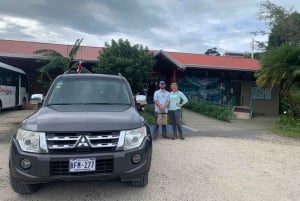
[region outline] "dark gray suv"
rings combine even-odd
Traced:
[[[66,74],[57,77],[45,98],[40,94],[32,96],[32,101],[42,102],[41,108],[35,113],[24,120],[14,134],[11,143],[9,162],[11,187],[16,192],[22,194],[33,193],[39,189],[43,183],[61,180],[65,181],[82,180],[99,180],[119,178],[123,181],[130,181],[133,186],[145,186],[148,182],[148,173],[150,168],[152,151],[152,140],[149,126],[136,110],[132,92],[129,84],[125,78],[121,76],[90,74]]]

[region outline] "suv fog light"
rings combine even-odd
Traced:
[[[22,159],[20,163],[20,166],[25,169],[27,169],[31,167],[31,163],[29,159]]]
[[[141,162],[142,158],[143,157],[139,154],[136,154],[132,156],[132,163],[137,164]]]

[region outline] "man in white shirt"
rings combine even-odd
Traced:
[[[168,112],[168,108],[170,101],[170,93],[165,89],[166,85],[165,81],[160,81],[159,84],[160,89],[156,91],[155,91],[154,95],[155,111],[155,118],[157,122],[157,115],[160,114],[167,114]],[[166,125],[162,125],[162,136],[165,138],[169,139],[169,137],[167,135],[167,129]],[[159,127],[158,123],[157,125],[156,123],[153,134],[153,139],[157,139]]]

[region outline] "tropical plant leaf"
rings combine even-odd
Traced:
[[[75,42],[75,43],[72,48],[69,54],[69,59],[70,57],[72,61],[73,60],[78,51],[80,47],[80,45],[83,40],[84,39],[77,39]]]
[[[35,54],[39,54],[40,55],[49,57],[47,64],[46,64],[37,70],[40,72],[40,81],[44,81],[43,86],[50,86],[51,83],[57,75],[57,73],[61,71],[64,72],[69,71],[71,67],[75,63],[74,58],[78,50],[83,39],[77,39],[68,56],[69,57],[65,57],[60,53],[54,50],[48,49],[41,49],[34,51]],[[45,81],[44,79],[46,75],[47,79]]]
[[[39,54],[43,56],[56,57],[62,57],[64,56],[60,53],[54,50],[48,49],[40,49],[33,52],[35,54]]]

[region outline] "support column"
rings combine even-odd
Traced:
[[[176,74],[177,70],[178,69],[174,68],[173,69],[172,82],[176,82]]]

